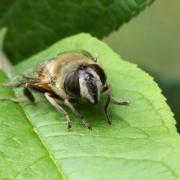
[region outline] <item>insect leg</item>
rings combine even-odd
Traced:
[[[34,103],[35,101],[35,99],[31,91],[29,90],[28,85],[27,83],[26,83],[23,89],[23,92],[26,97],[27,97],[30,102]]]
[[[129,101],[122,101],[117,99],[112,96],[111,97],[111,103],[119,105],[128,105],[126,106],[130,105]],[[107,93],[105,94],[110,93],[107,91],[110,91],[108,90],[112,88],[110,86],[106,86],[105,88],[104,86],[103,93]]]
[[[92,130],[92,128],[90,124],[83,116],[83,115],[80,114],[68,100],[64,100],[65,105],[67,105],[71,110],[71,111],[79,117],[85,126],[86,127],[90,130]]]
[[[21,99],[6,97],[8,98],[0,98],[0,102],[4,102],[5,101],[17,103],[19,104],[20,103],[28,103],[30,102],[26,99]]]
[[[111,101],[111,87],[109,87],[106,91],[106,101],[104,107],[104,111],[108,124],[111,124],[111,120],[108,113],[108,108]]]
[[[10,97],[0,98],[0,101],[7,101],[16,103],[20,104],[21,103],[27,103],[27,104],[31,102],[32,104],[35,100],[31,92],[28,88],[28,84],[26,83],[23,89],[24,95],[29,99],[27,100],[28,99],[13,98]]]
[[[123,105],[127,106],[130,105],[129,101],[122,101],[118,100],[115,98],[111,96],[111,103],[119,105]]]
[[[51,105],[57,109],[58,111],[64,115],[67,121],[67,127],[69,130],[72,126],[71,127],[71,122],[69,116],[65,110],[58,104],[54,98],[52,98],[50,93],[45,93],[44,95]]]

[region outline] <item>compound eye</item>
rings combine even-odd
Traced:
[[[66,76],[64,83],[64,88],[67,94],[73,97],[80,96],[80,91],[79,80],[79,76],[78,72],[74,71],[72,72]]]
[[[89,67],[91,67],[99,76],[103,85],[106,83],[106,78],[107,80],[106,75],[104,71],[99,65],[95,64],[90,64]]]

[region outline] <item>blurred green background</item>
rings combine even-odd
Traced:
[[[142,68],[148,72],[155,77],[155,80],[163,90],[163,94],[167,97],[168,103],[171,107],[173,112],[175,113],[175,117],[178,122],[177,127],[180,132],[180,109],[179,111],[180,103],[180,1],[178,0],[168,1],[170,0],[157,0],[149,7],[148,7],[129,23],[125,24],[120,30],[112,33],[107,37],[103,40],[110,45],[114,50],[120,54],[122,58],[137,64]]]

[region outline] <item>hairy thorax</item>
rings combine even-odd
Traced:
[[[71,55],[62,55],[64,56],[54,58],[46,62],[41,65],[41,69],[39,72],[39,80],[42,82],[44,82],[43,87],[48,89],[52,89],[55,93],[63,99],[67,99],[72,100],[72,99],[76,100],[78,98],[76,97],[72,97],[68,95],[65,91],[64,86],[64,81],[67,75],[76,70],[80,65],[85,64],[94,64],[94,61],[89,59],[84,56],[80,54],[69,56]]]

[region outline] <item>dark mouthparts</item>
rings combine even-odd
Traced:
[[[84,70],[88,68],[88,67],[94,70],[98,76],[99,76],[101,81],[103,85],[106,83],[106,78],[107,80],[106,75],[103,69],[97,64],[81,64],[78,69],[79,70]]]
[[[96,80],[95,82],[93,75],[89,73],[86,73],[85,76],[86,83],[88,90],[88,91],[90,95],[93,99],[94,100],[94,104],[96,104],[98,101],[98,89],[96,84]]]

